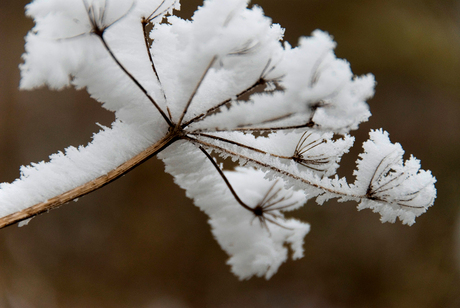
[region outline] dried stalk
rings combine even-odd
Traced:
[[[172,131],[160,140],[132,158],[110,171],[106,174],[86,183],[43,202],[34,205],[25,209],[0,218],[0,229],[24,220],[32,218],[38,215],[61,206],[62,205],[92,192],[108,184],[132,170],[139,165],[160,152],[174,142],[178,140],[178,131]]]

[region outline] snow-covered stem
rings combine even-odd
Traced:
[[[68,191],[49,199],[44,202],[39,203],[25,209],[0,218],[0,229],[11,225],[34,217],[40,214],[47,212],[71,201],[77,199],[98,189],[112,182],[132,170],[139,165],[156,155],[177,140],[177,133],[170,133],[160,140],[145,150],[104,175]]]
[[[108,26],[102,29],[98,27],[96,23],[94,23],[93,33],[99,37],[104,47],[107,51],[110,56],[122,70],[136,85],[152,103],[170,127],[173,127],[173,123],[171,121],[165,113],[142,85],[120,62],[111,49],[104,38],[104,33]],[[155,75],[158,77],[154,64],[152,60],[152,65]],[[148,53],[150,60],[151,58],[150,52]],[[158,80],[159,82],[159,77]]]
[[[270,278],[288,257],[287,245],[291,247],[294,259],[303,256],[303,237],[310,231],[308,224],[284,217],[283,212],[293,210],[314,198],[319,205],[332,198],[359,202],[358,209],[369,208],[381,214],[381,220],[393,222],[398,218],[409,226],[432,205],[436,196],[435,181],[430,172],[422,170],[419,161],[413,157],[404,162],[402,146],[390,142],[388,134],[382,130],[372,131],[357,164],[354,184],[336,176],[341,158],[353,146],[354,138],[348,134],[371,116],[366,101],[372,96],[375,82],[372,75],[358,77],[353,75],[347,62],[336,58],[333,52],[335,44],[328,34],[318,30],[300,39],[297,48],[282,42],[283,29],[264,16],[260,7],[249,8],[246,0],[206,0],[189,22],[171,15],[166,23],[160,23],[167,14],[180,7],[177,0],[34,0],[27,8],[27,14],[35,19],[36,25],[26,38],[26,51],[21,69],[21,89],[31,89],[45,85],[57,89],[69,86],[84,88],[108,110],[115,112],[116,119],[111,128],[103,128],[86,147],[68,148],[65,152],[52,155],[50,161],[22,167],[20,179],[0,186],[0,228],[29,219],[91,192],[113,181],[155,155],[165,162],[166,170],[205,213],[209,215],[213,234],[230,257],[231,270],[243,280],[255,275]],[[234,171],[225,171],[210,154],[233,159],[241,165]]]
[[[182,122],[184,117],[187,113],[190,106],[197,92],[205,78],[211,68],[214,64],[217,59],[217,56],[213,56],[203,73],[198,82],[185,106],[181,115],[177,123],[177,128],[183,129]]]
[[[240,199],[238,195],[235,191],[227,178],[224,173],[214,160],[210,155],[204,148],[200,146],[199,148],[205,155],[213,165],[227,186],[237,202],[244,208],[249,211],[253,211],[254,210],[250,207]]]
[[[362,195],[351,194],[345,191],[331,189],[318,183],[312,182],[307,179],[294,174],[265,162],[253,158],[218,146],[205,141],[192,138],[188,138],[189,141],[196,144],[200,147],[206,147],[214,150],[218,152],[227,154],[240,160],[245,162],[249,162],[265,170],[270,170],[302,183],[309,186],[320,189],[338,196],[349,197],[349,198],[358,199],[367,198],[366,194]],[[269,153],[264,153],[264,154],[276,157],[278,157],[274,155]],[[261,152],[261,150],[257,150],[257,152]],[[281,157],[284,158],[291,158],[289,157]]]
[[[191,124],[202,120],[206,118],[208,116],[218,111],[219,109],[228,104],[231,103],[232,99],[230,98],[214,106],[205,112],[198,115],[191,119],[185,123],[182,124],[182,128],[185,128]],[[246,94],[251,92],[252,91],[257,87],[265,84],[265,81],[261,78],[259,78],[254,84],[240,93],[239,92],[236,96],[237,99]]]

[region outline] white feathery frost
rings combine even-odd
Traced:
[[[420,161],[412,156],[404,162],[402,157],[404,153],[403,149],[399,143],[393,144],[390,142],[388,133],[380,130],[370,132],[370,139],[363,144],[365,152],[360,154],[360,158],[357,163],[358,168],[354,173],[356,176],[356,182],[355,186],[356,190],[367,197],[362,199],[358,209],[362,209],[369,208],[376,212],[380,213],[382,222],[393,222],[398,218],[405,224],[411,225],[415,223],[415,218],[425,212],[433,203],[436,193],[434,186],[435,181],[430,171],[420,170]]]
[[[284,212],[297,209],[313,198],[319,205],[334,197],[341,201],[355,200],[359,209],[368,208],[380,213],[382,222],[399,220],[410,225],[433,204],[436,196],[435,180],[429,171],[421,170],[420,161],[412,157],[403,162],[404,152],[399,144],[392,144],[384,130],[372,131],[357,162],[354,184],[337,176],[342,156],[353,146],[354,138],[349,134],[371,115],[366,100],[373,96],[375,83],[373,75],[354,76],[347,61],[335,57],[334,50],[336,44],[329,34],[316,29],[309,37],[302,37],[295,48],[283,40],[284,29],[270,20],[259,6],[248,7],[246,0],[206,0],[189,21],[173,15],[180,7],[178,0],[33,0],[26,8],[26,14],[36,22],[27,36],[21,69],[21,89],[31,90],[44,85],[54,90],[69,87],[84,89],[106,109],[115,113],[116,120],[110,128],[104,127],[89,144],[51,155],[49,161],[21,167],[20,177],[13,182],[0,184],[0,228],[12,224],[26,225],[33,217],[86,194],[114,180],[154,155],[165,161],[166,170],[200,209],[208,215],[213,235],[228,255],[232,272],[243,280],[257,275],[269,279],[288,258],[297,259],[303,257],[303,240],[311,225],[284,216]],[[215,157],[229,158],[241,165],[232,171],[223,171],[223,164],[217,162]]]

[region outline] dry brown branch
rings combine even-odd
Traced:
[[[0,218],[0,229],[21,221],[29,219],[48,211],[54,209],[75,199],[81,197],[98,189],[108,184],[127,173],[136,167],[161,151],[178,139],[178,133],[173,131],[160,140],[129,160],[120,165],[106,174],[86,183],[43,202],[34,205],[25,209]]]

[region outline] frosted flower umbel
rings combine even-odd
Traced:
[[[37,215],[91,192],[116,179],[157,154],[175,180],[207,215],[215,238],[230,257],[228,263],[239,278],[246,279],[255,275],[270,278],[289,256],[288,246],[294,259],[303,257],[303,239],[310,229],[309,224],[284,216],[285,212],[297,209],[311,199],[320,204],[331,198],[357,201],[359,209],[369,208],[381,214],[381,220],[393,222],[398,218],[409,226],[433,204],[436,194],[432,173],[420,169],[420,162],[412,157],[403,162],[401,145],[391,143],[387,133],[382,130],[372,131],[357,162],[356,180],[353,184],[336,175],[342,156],[348,152],[355,139],[348,134],[371,116],[366,102],[373,94],[374,80],[372,75],[358,77],[353,75],[347,62],[336,58],[333,51],[335,44],[328,34],[318,30],[300,39],[297,48],[282,41],[283,29],[264,16],[262,9],[256,6],[249,8],[245,0],[205,1],[190,20],[184,20],[171,14],[180,7],[177,0],[36,0],[27,6],[27,13],[36,23],[26,38],[24,62],[21,66],[21,88],[30,90],[42,86],[58,89],[70,86],[84,88],[105,108],[115,113],[116,119],[110,128],[102,128],[88,145],[51,155],[50,160],[21,168],[20,179],[0,185],[0,228],[19,222],[21,226]],[[241,165],[233,171],[225,171],[212,155],[229,158]]]

